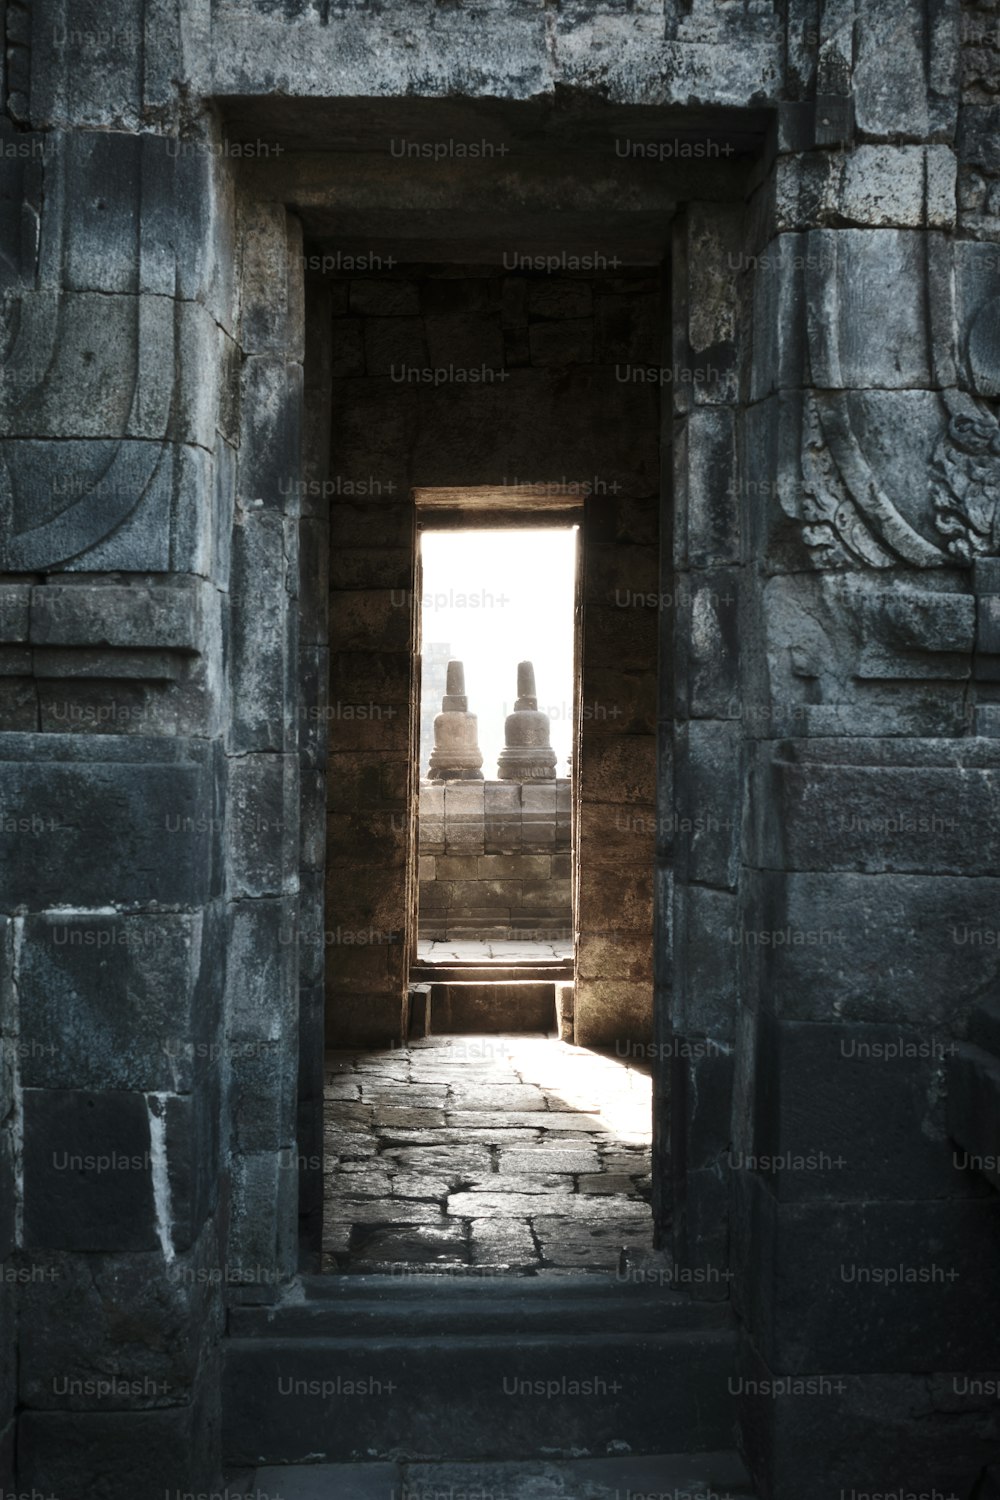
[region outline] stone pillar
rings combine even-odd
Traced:
[[[32,89],[22,171],[0,167],[4,218],[37,226],[3,262],[6,327],[14,333],[0,384],[0,428],[4,433],[0,611],[4,620],[0,706],[0,948],[4,1063],[0,1085],[0,1256],[9,1259],[0,1291],[0,1397],[16,1415],[16,1476],[13,1423],[0,1421],[0,1490],[153,1500],[167,1490],[213,1489],[219,1477],[219,1356],[228,1183],[222,1138],[228,897],[223,845],[235,821],[249,845],[257,827],[226,786],[224,669],[235,497],[233,372],[242,368],[231,274],[229,183],[218,139],[209,133],[180,140],[128,128],[162,108],[153,66],[138,100],[95,35],[87,61],[58,71],[44,51],[60,28],[35,16],[36,63],[50,91]],[[107,35],[137,22],[109,6]],[[96,1378],[112,1370],[119,1381],[109,1395]],[[162,22],[160,58],[171,49],[163,11]]]
[[[483,758],[478,743],[477,717],[468,712],[468,700],[465,690],[464,665],[459,660],[448,661],[446,691],[442,699],[442,711],[434,719],[434,747],[430,759],[429,778],[436,781],[483,780],[482,766]]]
[[[533,665],[529,660],[518,663],[518,696],[512,713],[507,716],[505,726],[505,746],[498,759],[498,778],[510,781],[529,781],[555,778],[556,756],[549,743],[550,721],[546,713],[538,709]]]

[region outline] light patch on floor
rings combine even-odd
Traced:
[[[638,1252],[650,1249],[651,1079],[635,1062],[536,1035],[460,1036],[419,1040],[404,1048],[375,1052],[330,1052],[326,1059],[324,1267],[327,1271],[473,1274],[532,1273],[563,1269],[606,1271],[616,1269],[625,1248]]]

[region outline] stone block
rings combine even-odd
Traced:
[[[422,370],[429,367],[430,359],[423,320],[417,317],[382,317],[365,321],[364,340],[366,370],[369,378],[391,377],[398,384],[406,379],[406,371],[410,369]]]
[[[995,1149],[1000,1123],[1000,1066],[995,1053],[973,1045],[959,1045],[947,1061],[947,1126],[949,1134],[959,1147],[951,1156],[954,1167],[961,1173],[966,1190],[972,1192],[982,1188],[983,1180],[1000,1187],[1000,1156]]]
[[[470,782],[466,783],[448,783],[444,789],[444,817],[446,849],[450,852],[464,850],[484,852],[485,822],[485,803],[483,783]]]
[[[585,280],[546,279],[527,282],[527,308],[529,317],[547,319],[585,319],[591,316],[593,308],[591,284]]]
[[[351,311],[363,317],[376,317],[380,318],[416,316],[420,311],[420,290],[415,282],[390,277],[352,280],[350,284],[349,299]]]
[[[850,230],[816,230],[809,234],[809,253],[823,268],[809,272],[807,300],[814,331],[811,338],[813,380],[822,387],[841,389],[926,387],[933,378],[928,363],[928,333],[924,300],[904,294],[906,289],[920,285],[924,272],[924,241],[920,232],[901,230]]]
[[[81,583],[69,586],[49,584],[31,589],[28,640],[38,647],[67,646],[131,649],[156,648],[191,653],[201,645],[201,606],[208,603],[197,588],[185,587],[132,585],[123,587],[107,584],[89,586]]]
[[[212,748],[195,740],[148,739],[142,736],[49,734],[42,737],[7,734],[2,747],[7,758],[0,762],[0,801],[5,813],[0,829],[0,866],[7,876],[0,880],[0,904],[36,907],[65,905],[69,894],[77,907],[103,907],[116,902],[160,901],[166,904],[200,905],[209,899],[219,868],[214,764]]]
[[[550,822],[555,818],[557,806],[557,783],[554,779],[537,781],[526,780],[521,785],[522,825],[531,821]]]
[[[675,868],[679,877],[725,889],[735,889],[738,874],[743,793],[742,761],[739,726],[731,722],[694,720],[680,727],[677,738],[676,805],[668,831],[676,851]]]
[[[88,1265],[77,1257],[59,1252],[38,1256],[21,1285],[20,1399],[24,1407],[41,1410],[137,1410],[179,1406],[189,1401],[196,1390],[201,1359],[200,1337],[212,1342],[221,1334],[221,1316],[216,1293],[220,1278],[203,1242],[191,1253],[177,1257],[165,1270],[158,1255],[112,1255]],[[115,1389],[94,1390],[94,1381],[111,1381]]]
[[[231,759],[229,773],[229,806],[228,825],[230,870],[233,894],[239,897],[277,896],[295,891],[297,884],[298,848],[298,758],[292,755],[251,753]]]
[[[189,1090],[212,1052],[218,1016],[211,974],[223,956],[221,944],[212,942],[214,926],[199,915],[151,914],[118,917],[70,913],[25,918],[19,968],[21,1078],[25,1087],[130,1090]]]
[[[484,366],[492,370],[502,369],[504,364],[504,348],[502,331],[495,319],[473,314],[445,314],[428,317],[425,324],[429,363],[438,368],[453,365],[457,368],[476,369]]]
[[[653,736],[630,735],[594,738],[584,734],[577,773],[581,780],[587,797],[600,802],[647,803],[656,785],[656,745]]]
[[[234,1149],[249,1153],[291,1148],[295,1139],[295,1093],[298,1059],[287,1036],[276,1039],[248,1039],[232,1041],[227,1049],[229,1061],[229,1105]]]
[[[15,1273],[20,1269],[8,1264],[5,1257],[3,1264],[4,1279],[0,1279],[0,1332],[4,1341],[0,1345],[0,1409],[4,1414],[4,1424],[9,1414],[14,1413],[18,1405],[17,1374],[16,1281],[6,1279],[8,1273]],[[0,1447],[0,1478],[4,1483],[13,1478],[13,1455]],[[9,1464],[5,1468],[3,1460],[9,1458]]]
[[[1000,874],[1000,780],[986,753],[942,754],[938,742],[909,740],[903,750],[899,741],[812,741],[808,748],[791,748],[759,759],[753,778],[755,813],[765,862],[785,868],[983,875]]]
[[[410,622],[408,597],[401,602],[399,590],[377,589],[338,591],[331,596],[329,619],[330,639],[338,650],[370,650],[372,641],[377,641],[383,651],[408,651]]]
[[[735,1383],[740,1393],[739,1424],[744,1453],[758,1488],[775,1495],[797,1495],[805,1488],[819,1500],[837,1500],[841,1494],[903,1491],[946,1496],[968,1494],[975,1478],[995,1454],[999,1431],[995,1407],[981,1397],[955,1395],[956,1377],[949,1375],[856,1375],[816,1372],[797,1385],[785,1373],[766,1364],[748,1341],[744,1342]],[[968,1381],[971,1386],[985,1378],[980,1373]]]
[[[593,603],[620,610],[636,609],[641,615],[656,610],[664,603],[658,591],[657,559],[655,549],[645,545],[598,541],[587,548],[586,559],[585,598]],[[588,629],[591,618],[588,611]]]
[[[327,871],[327,911],[329,927],[361,932],[371,930],[377,933],[397,933],[403,930],[405,913],[404,867],[400,864],[397,875],[388,875],[385,868],[360,869],[334,868]],[[436,886],[447,883],[435,882]]]
[[[493,853],[520,852],[522,848],[522,786],[516,783],[485,782],[484,787],[484,850],[486,854]]]
[[[681,640],[677,677],[680,717],[719,718],[735,717],[739,704],[740,578],[735,569],[719,569],[691,575],[690,593],[678,609],[678,627]]]
[[[675,535],[675,559],[678,566],[703,567],[740,561],[742,510],[736,464],[735,416],[728,408],[706,408],[691,411],[675,446],[675,482],[679,512]]]
[[[331,653],[331,681],[336,685],[337,701],[332,707],[334,712],[346,712],[346,704],[353,702],[360,705],[370,705],[368,715],[374,722],[391,724],[399,712],[399,706],[407,703],[410,689],[412,660],[407,653],[380,649],[350,651],[334,649]],[[390,706],[395,710],[391,716],[388,712]],[[384,709],[380,717],[379,708]]]
[[[747,257],[741,251],[736,264],[744,265],[752,281],[752,346],[754,353],[750,373],[752,399],[756,401],[773,392],[802,385],[805,366],[805,273],[820,277],[831,274],[834,263],[831,257],[823,258],[802,234],[780,234],[770,241],[757,256]]]
[[[802,1024],[761,1016],[755,1050],[758,1074],[755,1133],[750,1155],[736,1153],[733,1170],[761,1170],[778,1201],[830,1200],[941,1199],[988,1195],[987,1182],[960,1168],[954,1142],[948,1138],[939,1084],[942,1067],[951,1069],[959,1048],[950,1038],[911,1027],[878,1025]]]
[[[228,908],[229,928],[226,943],[226,978],[225,1009],[227,1034],[237,1040],[257,1038],[270,1041],[289,1034],[297,1008],[294,964],[297,942],[317,940],[322,952],[323,932],[301,931],[295,896],[279,899],[235,901]]]
[[[342,940],[331,943],[327,950],[327,972],[330,983],[342,994],[398,994],[400,975],[402,971],[401,932],[387,931],[381,932],[371,929],[332,929],[331,936]]]
[[[868,136],[888,138],[902,136],[920,139],[945,122],[937,116],[929,90],[925,59],[930,41],[930,16],[915,12],[904,0],[889,0],[876,14],[866,15],[857,30],[857,52],[852,77],[858,128]],[[955,51],[955,39],[946,33],[940,39],[944,49]]]
[[[214,566],[210,523],[215,469],[222,475],[221,460],[202,450],[178,444],[119,439],[83,440],[69,438],[57,442],[30,440],[0,443],[0,454],[10,473],[13,519],[0,554],[9,569],[40,571],[59,565],[65,571],[113,570],[167,572],[172,568],[208,575]]]
[[[2,1192],[0,1199],[0,1260],[5,1260],[14,1251],[17,1239],[16,1207],[17,1203],[18,1153],[14,1130],[8,1123],[0,1131],[0,1188]],[[9,1064],[4,1067],[4,1090],[9,1093],[13,1083]],[[13,1049],[7,1046],[8,1053]]]
[[[674,374],[681,400],[675,400],[675,409],[734,403],[738,396],[738,354],[737,347],[738,301],[731,269],[734,256],[741,255],[745,236],[739,216],[730,205],[696,204],[689,209],[687,220],[687,266],[688,286],[686,344]]]
[[[749,1183],[750,1256],[745,1273],[752,1300],[745,1309],[748,1326],[770,1367],[790,1375],[826,1371],[849,1373],[909,1373],[990,1368],[995,1357],[988,1330],[999,1296],[987,1269],[1000,1233],[1000,1206],[993,1195],[984,1199],[865,1203],[777,1203],[759,1177]]]
[[[585,800],[580,815],[578,834],[580,857],[584,865],[620,865],[637,864],[648,865],[652,859],[656,821],[652,806],[633,804],[610,805]]]
[[[640,933],[601,933],[581,932],[576,953],[576,972],[583,979],[618,979],[633,983],[644,982],[650,978],[652,954],[648,940]]]
[[[594,355],[594,328],[591,318],[581,318],[556,321],[532,323],[529,327],[529,351],[532,365],[539,367],[562,367],[592,363]]]
[[[760,877],[760,902],[737,929],[748,970],[748,988],[782,1019],[893,1022],[933,1028],[955,1024],[979,995],[992,991],[1000,971],[1000,945],[995,916],[1000,887],[995,879],[904,875],[823,874],[767,872]]]
[[[662,627],[664,612],[673,608],[672,596],[654,590],[640,594],[627,587],[614,592],[610,605],[589,602],[586,607],[587,641],[593,663],[600,664],[618,663],[621,670],[650,670],[655,659],[658,632]],[[629,549],[642,558],[642,570],[654,562],[647,548]],[[650,566],[649,578],[654,576]]]
[[[252,1154],[241,1152],[232,1156],[232,1225],[228,1271],[232,1278],[259,1287],[271,1300],[283,1278],[292,1275],[294,1263],[295,1200],[297,1195],[298,1165],[293,1154],[269,1151]]]
[[[171,298],[143,294],[138,296],[38,292],[25,294],[21,327],[34,330],[40,352],[52,340],[57,323],[61,333],[51,365],[29,363],[17,369],[21,394],[4,381],[0,403],[9,437],[174,440],[211,448],[214,444],[219,384],[204,374],[218,365],[221,335],[206,311],[193,304],[175,304]],[[175,358],[163,359],[163,350],[175,351]]]
[[[244,357],[241,373],[241,403],[244,419],[241,441],[241,461],[247,495],[263,502],[264,509],[298,514],[300,498],[301,435],[299,414],[302,396],[302,368],[282,353]]]
[[[164,1490],[189,1488],[192,1473],[211,1473],[214,1460],[204,1436],[199,1434],[198,1409],[188,1405],[144,1412],[21,1412],[18,1426],[19,1483],[46,1495],[100,1494],[102,1487],[109,1493],[129,1494],[136,1500],[163,1500]]]
[[[498,855],[490,854],[476,858],[475,878],[486,881],[507,880],[527,880],[543,882],[552,877],[551,858],[545,854]],[[451,867],[460,862],[448,859],[441,861],[442,873],[452,877],[459,874]]]
[[[734,938],[739,930],[739,905],[735,894],[705,887],[677,883],[675,896],[674,1001],[675,1023],[688,1035],[703,1035],[728,1042],[732,1040],[739,1001],[739,954]]]
[[[142,23],[127,6],[104,7],[87,0],[66,19],[59,8],[49,3],[35,18],[31,80],[31,113],[48,125],[70,123],[137,127],[142,98],[142,71],[138,61],[143,39]]]
[[[360,810],[353,818],[350,814],[328,813],[326,819],[326,867],[331,868],[347,866],[404,865],[409,848],[409,830],[407,821],[398,813],[380,810],[374,811]]]
[[[993,172],[996,163],[995,143],[1000,126],[1000,105],[986,105],[966,104],[960,113],[957,143],[959,157],[963,164]]]
[[[82,1251],[155,1249],[160,1245],[157,1205],[154,1200],[154,1166],[149,1107],[143,1095],[135,1092],[97,1093],[27,1089],[23,1097],[25,1132],[24,1159],[24,1231],[26,1248]]]
[[[324,864],[326,827],[326,775],[322,771],[300,770],[301,801],[300,806],[300,880],[306,871],[321,872]]]
[[[399,1046],[403,1039],[405,995],[401,989],[397,993],[357,994],[337,991],[328,978],[326,1014],[326,1041],[338,1047],[382,1047]]]
[[[300,888],[297,907],[295,902],[288,920],[279,929],[279,941],[290,950],[290,959],[297,952],[298,981],[300,986],[313,986],[322,983],[325,957],[325,870],[300,872]],[[260,1020],[266,1025],[269,1004],[266,988],[263,1007],[259,1011]],[[290,995],[294,986],[289,983],[281,992]]]
[[[652,867],[646,869],[622,866],[610,880],[605,869],[597,870],[584,866],[580,873],[578,922],[581,930],[600,931],[635,930],[652,933]]]
[[[359,318],[337,317],[333,323],[330,375],[334,379],[362,377],[366,374],[363,321]]]
[[[233,690],[230,741],[234,751],[290,749],[294,733],[292,678],[295,666],[289,607],[290,587],[287,524],[282,516],[254,508],[234,530],[231,583],[232,592],[230,649]]]
[[[290,285],[288,251],[288,218],[283,204],[247,198],[240,204],[240,284],[241,312],[239,340],[245,354],[286,354],[289,344],[289,321],[293,311],[291,300],[294,290]]]
[[[631,983],[615,980],[578,978],[575,987],[575,1042],[578,1047],[619,1047],[636,1040],[643,1041],[649,1036],[652,1024],[652,983]]]

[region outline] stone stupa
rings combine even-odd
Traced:
[[[512,713],[507,716],[505,724],[505,746],[498,759],[498,778],[507,781],[529,781],[555,779],[556,755],[550,744],[550,720],[548,714],[538,709],[533,665],[529,660],[518,663],[517,676],[518,695]]]
[[[434,746],[430,758],[428,776],[431,781],[483,780],[482,766],[483,758],[478,743],[477,715],[469,713],[465,687],[464,666],[461,661],[452,660],[447,663],[446,692],[442,699],[442,710],[434,719]]]

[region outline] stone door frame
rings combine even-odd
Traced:
[[[420,541],[426,531],[442,531],[575,529],[577,534],[574,556],[574,633],[572,690],[574,709],[572,744],[573,763],[579,764],[581,726],[578,714],[583,644],[581,605],[584,542],[583,509],[577,502],[579,493],[568,487],[558,509],[544,501],[526,487],[519,493],[513,487],[493,493],[484,488],[471,486],[461,490],[447,491],[416,488],[413,492],[415,564],[413,643],[414,662],[412,692],[418,716],[415,743],[419,755],[419,712],[422,690],[421,667],[421,603],[423,596]],[[419,858],[419,818],[411,819],[410,859],[415,863]],[[572,868],[575,877],[578,861],[576,807],[572,813]],[[412,939],[408,945],[411,966],[415,961],[419,918],[419,903],[413,919]],[[485,780],[495,779],[495,770],[484,763]],[[494,497],[497,508],[480,508]],[[572,910],[575,928],[576,892],[574,888]]]
[[[711,956],[696,939],[706,879],[696,871],[697,851],[674,839],[674,825],[691,815],[704,794],[702,745],[708,737],[724,745],[725,773],[711,794],[731,831],[742,826],[743,783],[739,768],[739,617],[746,524],[738,501],[722,524],[696,513],[706,489],[700,471],[724,461],[734,476],[739,462],[734,429],[739,408],[736,277],[725,275],[724,257],[744,244],[744,205],[727,189],[709,203],[684,201],[673,216],[665,278],[665,366],[692,372],[684,387],[665,385],[661,405],[661,498],[657,805],[653,911],[654,1021],[649,1051],[654,1078],[654,1215],[661,1238],[681,1263],[714,1267],[720,1277],[728,1265],[728,1190],[709,1161],[730,1138],[729,1119],[736,1031],[737,955]],[[301,454],[301,504],[293,508],[300,558],[299,598],[287,605],[297,616],[292,710],[299,724],[298,891],[298,1083],[294,1085],[299,1235],[294,1232],[295,1192],[279,1192],[266,1216],[273,1229],[278,1260],[289,1271],[316,1269],[322,1214],[323,823],[328,800],[324,668],[332,651],[328,612],[329,504],[321,487],[329,480],[330,342],[324,336],[331,291],[303,256],[301,231],[287,203],[287,162],[279,174],[254,166],[236,177],[243,190],[244,255],[251,253],[246,236],[266,223],[275,250],[282,241],[288,269],[280,317],[274,317],[274,287],[248,287],[275,324],[274,340],[294,362],[297,344],[304,344],[302,388],[294,382],[282,413],[287,453]],[[738,860],[732,849],[710,854],[722,873],[710,873],[706,884],[729,911],[738,901]],[[717,1107],[710,1132],[690,1151],[691,1099],[705,1094],[710,1071]],[[723,650],[713,682],[696,659],[694,620],[702,633],[708,617]],[[712,1015],[697,1016],[693,996],[707,984],[718,1003]],[[688,1039],[719,1044],[692,1060]],[[246,1196],[234,1202],[234,1221],[256,1208]],[[711,1297],[728,1296],[726,1281],[694,1293]],[[707,366],[718,371],[713,386],[698,383]],[[719,534],[704,541],[694,534],[708,524]],[[249,599],[253,593],[252,569],[241,580]],[[272,1175],[263,1172],[261,1190],[274,1193]],[[312,723],[301,717],[309,704],[318,710]]]

